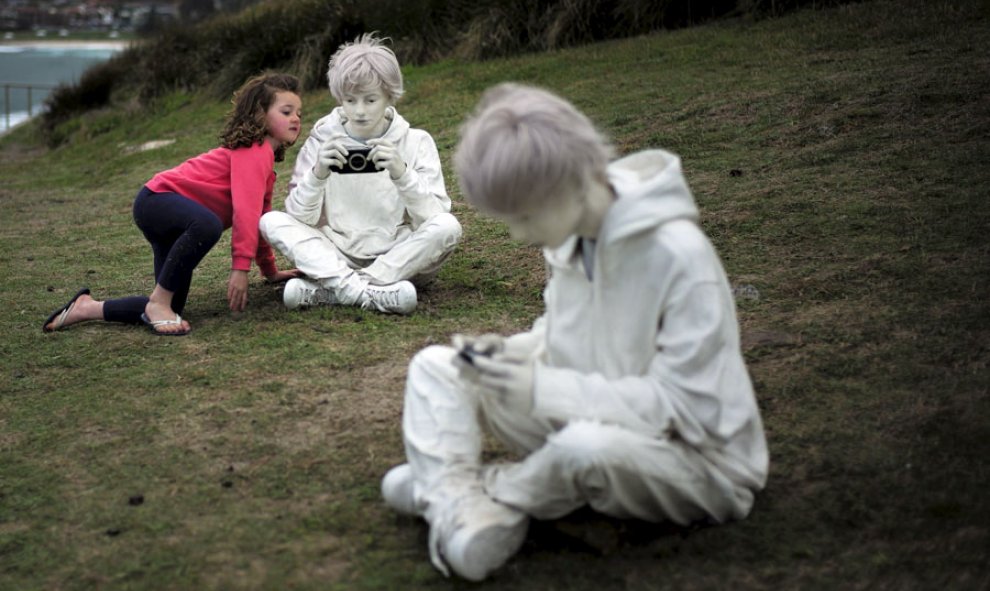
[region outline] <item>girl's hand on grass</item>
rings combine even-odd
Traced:
[[[231,311],[241,312],[246,308],[248,292],[248,272],[241,270],[232,270],[229,277],[227,294],[229,305]]]
[[[293,269],[289,270],[277,271],[270,276],[266,276],[266,280],[270,283],[281,283],[293,278],[297,278],[303,276],[302,272],[297,269]]]

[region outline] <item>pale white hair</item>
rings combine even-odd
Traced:
[[[512,214],[530,211],[547,204],[546,200],[567,191],[583,192],[585,183],[591,178],[604,179],[607,165],[614,153],[610,143],[585,115],[563,98],[543,89],[512,83],[503,83],[491,88],[484,93],[474,113],[461,127],[461,137],[454,155],[454,164],[461,189],[469,202],[480,209],[495,213]]]
[[[341,45],[329,60],[327,75],[330,92],[338,102],[342,102],[344,96],[356,92],[364,92],[380,87],[386,95],[390,103],[394,104],[404,94],[402,73],[395,53],[383,44],[384,40],[379,38],[375,32],[360,35],[355,41]]]

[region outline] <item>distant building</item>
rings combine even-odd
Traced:
[[[55,33],[60,30],[115,31],[151,31],[178,22],[198,22],[221,12],[235,12],[260,0],[0,0],[0,31],[37,31],[41,34]]]

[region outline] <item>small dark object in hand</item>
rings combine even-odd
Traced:
[[[331,166],[330,170],[341,174],[364,173],[370,173],[379,172],[375,164],[368,156],[372,148],[353,148],[348,150],[343,167],[339,168]]]
[[[477,350],[470,344],[458,351],[458,355],[465,361],[471,365],[474,365],[474,358],[479,355],[486,356],[490,356],[491,352]]]

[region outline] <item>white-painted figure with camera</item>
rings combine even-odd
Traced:
[[[403,93],[402,75],[396,56],[372,33],[344,45],[330,58],[328,76],[330,91],[340,105],[316,123],[298,155],[283,212],[270,212],[261,219],[261,233],[307,277],[287,282],[282,301],[290,308],[324,305],[354,305],[389,313],[410,314],[417,305],[417,288],[432,280],[461,237],[461,225],[451,213],[436,145],[428,131],[412,128],[393,106]]]

